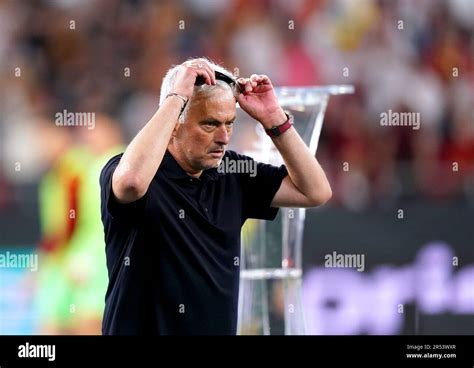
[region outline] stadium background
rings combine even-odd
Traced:
[[[161,79],[168,68],[192,56],[205,55],[242,75],[266,72],[277,86],[353,84],[357,93],[330,99],[317,155],[333,187],[333,199],[325,207],[308,211],[304,244],[304,292],[310,306],[314,306],[310,332],[321,334],[474,334],[474,95],[473,47],[474,6],[471,0],[398,0],[274,1],[214,0],[178,1],[58,0],[18,1],[2,0],[0,4],[0,253],[40,254],[39,271],[10,267],[0,267],[0,334],[73,333],[96,333],[98,324],[97,287],[93,283],[100,279],[101,235],[95,179],[105,159],[127,144],[157,108]],[[366,265],[363,274],[350,269],[331,273],[324,267],[324,256],[333,252],[365,254]],[[380,126],[380,114],[389,110],[421,114],[421,128]],[[63,111],[96,113],[95,128],[55,126],[55,114]],[[384,303],[404,304],[404,313],[385,313]],[[49,300],[64,300],[58,310],[49,308]],[[347,162],[351,170],[342,170]]]

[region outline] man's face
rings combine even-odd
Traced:
[[[232,132],[232,126],[235,120],[236,114],[236,101],[231,88],[226,85],[217,85],[210,94],[204,95],[200,93],[196,93],[190,101],[184,123],[178,125],[174,141],[175,148],[179,149],[181,158],[185,160],[184,164],[188,170],[199,171],[211,168],[218,166],[224,154],[225,149],[229,142]]]

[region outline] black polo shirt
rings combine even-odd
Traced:
[[[240,255],[240,238],[241,228],[247,218],[274,220],[278,210],[269,206],[287,172],[285,166],[277,167],[257,162],[256,175],[249,173],[222,173],[215,169],[204,170],[199,179],[188,176],[168,151],[162,162],[145,195],[136,202],[124,205],[117,202],[112,191],[112,175],[122,155],[115,156],[105,165],[100,176],[102,221],[104,226],[109,283],[106,295],[106,304],[103,321],[103,334],[236,334]],[[228,150],[224,155],[229,160],[254,160]]]

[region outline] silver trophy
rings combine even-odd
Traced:
[[[283,208],[273,222],[258,220],[247,220],[242,230],[242,246],[239,301],[238,334],[267,335],[279,334],[292,335],[304,335],[306,330],[301,294],[302,276],[302,240],[305,218],[305,209],[297,208]],[[294,126],[311,151],[316,153],[327,105],[331,95],[348,94],[355,92],[352,85],[331,85],[320,87],[280,87],[275,89],[281,106],[294,115]],[[258,161],[275,165],[283,165],[283,159],[262,127],[242,110],[238,109],[237,123],[234,127],[234,134],[229,148],[245,155],[251,156]]]

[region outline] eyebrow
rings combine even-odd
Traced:
[[[207,119],[201,120],[200,123],[215,123],[222,124],[222,122],[214,118],[209,118]],[[231,123],[235,122],[236,118],[236,116],[233,117],[233,118],[223,123],[228,123],[233,122]]]

